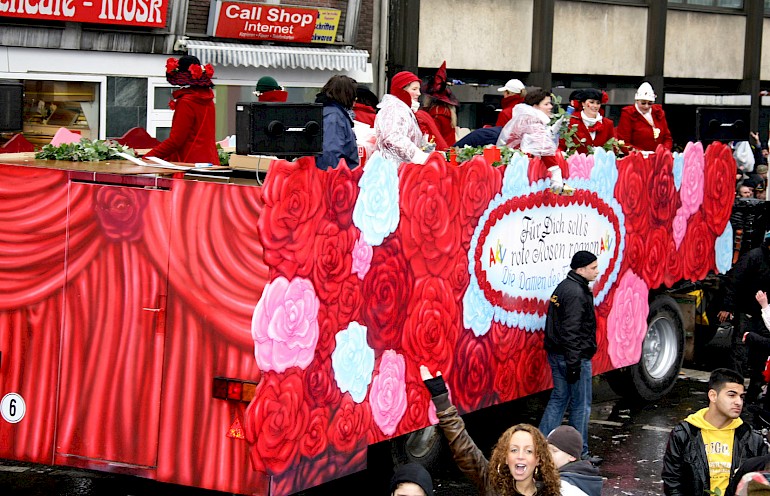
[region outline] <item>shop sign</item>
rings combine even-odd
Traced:
[[[88,23],[127,25],[144,27],[159,28],[165,27],[169,0],[0,0],[0,17],[8,17],[34,19],[45,21],[60,21]]]
[[[223,1],[212,2],[208,35],[224,38],[232,38],[244,40],[307,43],[331,43],[335,41],[341,13],[338,9],[303,7]]]

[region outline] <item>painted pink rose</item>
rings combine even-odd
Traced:
[[[675,242],[676,249],[679,249],[681,243],[684,238],[687,228],[687,220],[690,215],[684,211],[684,207],[680,207],[677,212],[674,218],[672,227],[673,231],[673,238]]]
[[[594,155],[586,155],[581,153],[577,153],[570,156],[567,160],[569,168],[569,174],[570,178],[575,178],[590,179],[590,174],[594,164]]]
[[[357,274],[359,279],[363,280],[365,276],[368,272],[371,266],[371,262],[373,253],[373,248],[364,240],[361,234],[353,246],[352,257],[352,261],[351,274]]]
[[[405,377],[405,361],[402,355],[397,354],[394,350],[388,350],[383,353],[380,363],[379,373],[372,381],[369,397],[369,403],[372,413],[372,418],[376,424],[385,435],[389,436],[393,434],[406,411],[407,403],[407,397]]]
[[[319,300],[310,281],[303,278],[295,278],[290,281],[281,276],[266,285],[254,312],[251,331],[255,346],[255,356],[257,364],[262,371],[274,371],[281,373],[294,366],[304,369],[312,362],[319,335],[318,315],[319,307]]]
[[[704,168],[705,168],[703,147],[700,142],[695,143],[691,142],[686,146],[684,153],[684,163],[681,182],[680,195],[683,211],[688,217],[695,213],[700,207],[703,201],[704,193]]]
[[[648,301],[648,289],[644,281],[629,269],[622,277],[614,295],[613,306],[609,314],[607,321],[608,351],[613,367],[618,368],[638,363],[641,357],[642,345],[647,329]]]

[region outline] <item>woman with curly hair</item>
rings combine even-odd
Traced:
[[[559,474],[552,458],[545,438],[538,428],[529,424],[518,424],[509,428],[501,435],[493,449],[491,457],[488,461],[466,431],[465,425],[456,408],[450,403],[446,386],[440,372],[434,377],[424,365],[420,367],[421,376],[432,396],[439,420],[439,425],[447,439],[455,461],[460,469],[476,486],[482,496],[559,496],[561,491]]]

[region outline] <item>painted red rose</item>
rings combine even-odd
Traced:
[[[305,397],[311,406],[329,408],[339,403],[341,396],[340,391],[333,377],[333,373],[330,359],[324,359],[316,358],[305,371]]]
[[[309,459],[313,459],[326,451],[328,443],[327,432],[329,424],[329,409],[325,407],[313,409],[310,413],[310,418],[305,435],[301,437],[300,448],[301,455]]]
[[[313,250],[313,257],[315,261],[312,271],[312,277],[315,289],[320,301],[326,303],[331,303],[337,299],[340,293],[342,282],[350,276],[352,263],[352,249],[358,234],[356,228],[349,228],[342,231],[335,222],[324,219],[320,224],[316,233]]]
[[[663,281],[666,266],[664,262],[667,257],[669,245],[669,239],[673,240],[667,229],[661,226],[650,229],[646,238],[646,255],[643,260],[641,275],[649,288],[654,289],[660,286]]]
[[[721,235],[724,230],[731,215],[735,191],[734,190],[736,166],[732,153],[726,145],[715,141],[705,151],[705,173],[703,211],[705,215],[709,220],[708,226],[715,235]]]
[[[515,362],[515,358],[511,357],[500,361],[497,365],[493,384],[494,390],[497,394],[501,402],[506,402],[511,401],[517,398],[517,382]]]
[[[629,233],[626,238],[626,249],[625,247],[623,266],[626,267],[630,267],[635,273],[639,274],[643,273],[646,253],[645,238],[637,233]]]
[[[665,262],[666,268],[664,274],[663,283],[668,287],[673,287],[675,283],[683,278],[683,248],[678,251],[673,237],[671,237],[668,242],[667,254]]]
[[[319,335],[315,352],[316,356],[315,360],[326,360],[330,355],[333,349],[335,336],[342,328],[346,327],[346,324],[340,324],[338,318],[338,312],[335,308],[320,304],[318,313]]]
[[[368,329],[368,343],[375,350],[381,352],[387,349],[401,350],[401,332],[406,316],[406,310],[413,286],[412,274],[402,253],[400,240],[395,236],[391,236],[380,246],[373,249],[371,267],[363,282],[363,298],[366,303],[362,309],[362,318]]]
[[[406,386],[407,388],[407,409],[400,423],[398,432],[410,432],[425,427],[428,421],[428,408],[431,401],[430,394],[422,381],[407,380]],[[407,369],[410,369],[408,364]]]
[[[688,219],[687,230],[682,245],[684,266],[683,277],[692,281],[697,281],[705,278],[709,271],[715,268],[715,237],[704,218],[701,209]]]
[[[129,242],[138,240],[143,236],[144,226],[143,214],[148,201],[148,197],[146,191],[127,188],[113,188],[105,187],[98,189],[95,195],[96,213],[105,236],[112,240],[121,242],[125,241]]]
[[[459,167],[460,181],[460,219],[462,226],[462,242],[465,252],[469,249],[471,239],[479,219],[486,209],[489,203],[501,189],[502,177],[499,170],[486,164],[483,156],[475,156],[470,160],[464,163]]]
[[[459,323],[458,308],[452,295],[451,287],[442,279],[430,276],[424,276],[416,281],[414,291],[408,305],[407,318],[403,327],[402,344],[403,353],[409,361],[426,366],[432,371],[440,371],[445,375],[451,376],[452,358],[459,332]]]
[[[342,396],[342,400],[335,412],[327,433],[330,445],[340,454],[349,454],[361,449],[365,451],[368,444],[368,432],[371,422],[371,414],[368,404],[355,404],[350,395],[346,393]]]
[[[614,369],[611,363],[608,351],[607,324],[607,315],[601,315],[597,313],[597,352],[593,358],[592,363],[592,370],[594,374],[602,373]]]
[[[255,470],[271,474],[280,474],[295,464],[298,457],[300,440],[306,434],[309,412],[304,396],[303,377],[295,368],[285,374],[277,374],[269,371],[263,375],[254,399],[248,406],[244,415],[244,431],[247,441],[251,444],[250,453],[253,466]]]
[[[464,251],[459,251],[455,257],[455,259],[448,270],[447,281],[451,286],[454,294],[455,301],[460,302],[462,299],[469,284],[470,280],[468,254]]]
[[[651,169],[650,161],[637,152],[632,154],[617,162],[619,175],[615,190],[615,196],[620,204],[624,214],[627,233],[637,233],[644,236],[649,226],[649,204],[648,197],[649,193],[648,184],[650,183]]]
[[[336,301],[331,307],[337,314],[337,319],[344,328],[351,322],[360,320],[361,315],[361,311],[363,307],[362,282],[355,274],[350,275],[342,282],[340,291]]]
[[[662,226],[667,229],[670,229],[675,214],[680,205],[679,196],[675,185],[673,173],[673,158],[670,151],[660,147],[659,152],[653,155],[649,186],[649,204],[651,219],[651,225]]]
[[[401,212],[401,219],[398,231],[403,243],[404,253],[413,269],[415,276],[429,274],[441,276],[454,258],[457,250],[461,248],[460,237],[460,225],[457,221],[460,203],[459,192],[456,186],[458,173],[455,167],[450,168],[439,154],[432,154],[424,166],[414,165],[401,167],[399,172]]]
[[[515,353],[523,346],[525,337],[525,331],[517,328],[511,328],[498,322],[493,321],[490,328],[489,336],[492,342],[492,347],[495,355],[500,362],[504,362]]]
[[[536,393],[552,386],[552,381],[550,368],[548,365],[546,353],[543,346],[544,332],[527,332],[524,346],[521,350],[515,357],[511,366],[515,368],[515,373],[518,380],[516,393],[514,397],[518,398]]]
[[[495,373],[496,362],[493,355],[491,341],[487,336],[476,337],[473,332],[467,330],[461,333],[456,346],[454,370],[449,377],[455,404],[459,410],[464,412],[473,411],[494,404],[496,400],[496,396],[492,390]]]
[[[262,189],[263,209],[257,224],[260,240],[264,248],[264,261],[279,274],[291,279],[297,275],[305,277],[310,274],[313,263],[313,251],[315,232],[324,212],[322,195],[323,187],[320,170],[316,168],[313,157],[304,157],[293,163],[280,160],[272,162]]]
[[[356,171],[351,171],[346,165],[342,165],[334,169],[328,169],[325,175],[325,196],[326,218],[335,221],[342,229],[346,229],[351,226],[353,209],[359,193],[358,181],[363,171],[362,167],[358,167]]]

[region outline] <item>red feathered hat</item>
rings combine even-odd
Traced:
[[[448,86],[446,67],[446,61],[444,61],[432,79],[424,83],[422,87],[422,92],[428,95],[432,98],[457,107],[460,103],[452,93]]]

